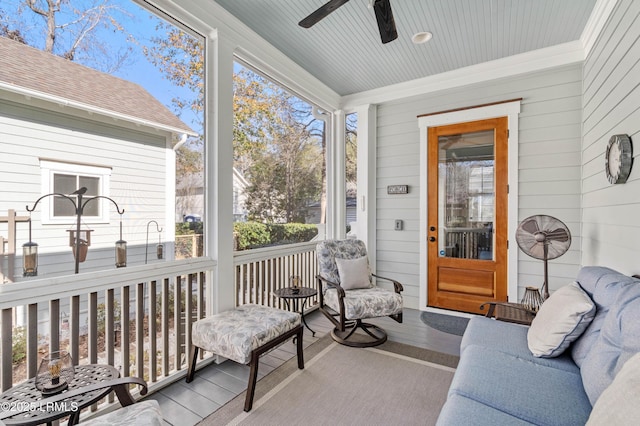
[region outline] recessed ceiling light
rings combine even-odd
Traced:
[[[419,32],[415,34],[414,34],[411,39],[414,44],[420,44],[428,42],[432,37],[432,33],[428,32]]]

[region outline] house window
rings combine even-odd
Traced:
[[[109,190],[109,180],[112,168],[48,161],[41,161],[42,181],[42,195],[50,193],[70,196],[77,190],[83,187],[87,189],[83,196],[84,200],[83,220],[92,223],[103,223],[108,222],[109,214],[108,207],[102,198],[84,203],[92,197],[101,196],[108,196]],[[51,224],[72,222],[76,217],[75,205],[66,198],[60,195],[53,196],[43,199],[43,223]]]

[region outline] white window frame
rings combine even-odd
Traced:
[[[100,191],[99,196],[109,196],[110,180],[112,169],[108,167],[69,163],[46,160],[40,160],[41,176],[41,191],[42,195],[53,193],[54,177],[55,174],[66,174],[80,176],[95,177],[100,179],[99,187]],[[74,224],[77,216],[54,217],[53,212],[53,197],[46,197],[41,200],[42,205],[41,212],[41,222],[44,224]],[[83,222],[95,224],[102,223],[109,223],[109,207],[103,198],[93,201],[100,203],[99,212],[99,216],[83,216]]]

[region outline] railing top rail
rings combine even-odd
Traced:
[[[192,258],[186,259],[110,270],[44,278],[0,285],[0,310],[33,303],[42,302],[93,292],[106,290],[134,284],[197,272],[211,270],[216,266],[216,262],[209,258]]]
[[[248,263],[253,261],[285,256],[315,250],[318,241],[312,241],[300,243],[272,246],[254,249],[238,251],[234,251],[234,265]]]
[[[483,233],[492,232],[491,228],[485,228],[487,227],[480,228],[476,228],[456,227],[449,227],[444,229],[450,233],[458,232],[477,233]]]

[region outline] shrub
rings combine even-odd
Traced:
[[[311,241],[317,234],[317,226],[312,224],[290,223],[286,224],[269,224],[268,226],[270,234],[271,244],[287,244]]]
[[[177,222],[175,229],[176,235],[200,234],[203,234],[203,222]]]
[[[236,222],[234,225],[234,237],[236,250],[244,250],[264,246],[270,244],[270,235],[266,225],[258,222]]]
[[[257,222],[238,222],[234,224],[234,237],[236,250],[243,250],[268,246],[304,242],[312,240],[317,234],[318,230],[316,225],[312,224],[291,223],[287,224],[265,224]]]

